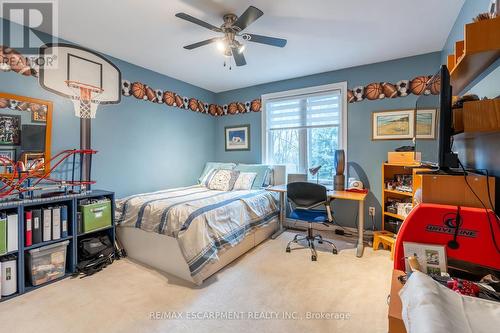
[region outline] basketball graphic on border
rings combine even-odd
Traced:
[[[223,109],[220,105],[216,105],[217,113],[218,117],[219,116],[223,115],[224,111],[223,113]]]
[[[4,63],[6,62],[10,65],[10,69],[18,73],[29,77],[32,73],[31,69],[27,62],[25,57],[21,55],[18,51],[8,47],[1,47],[0,51],[0,57]]]
[[[27,102],[20,102],[18,106],[18,108],[20,111],[24,111],[28,109],[29,105],[29,103]]]
[[[384,96],[382,86],[380,83],[369,83],[365,88],[365,94],[366,98],[370,100],[374,100],[384,98]]]
[[[183,98],[179,95],[174,93],[175,102],[175,106],[176,106],[180,108],[184,108]]]
[[[386,98],[393,98],[397,97],[397,92],[398,94],[397,88],[393,84],[386,82],[385,82],[382,84],[383,92]]]
[[[216,105],[212,104],[210,104],[208,110],[209,108],[209,113],[213,116],[215,116],[217,113],[217,109]]]
[[[419,76],[410,81],[410,92],[416,95],[420,95],[423,94],[425,89],[427,85],[428,79],[426,76]]]
[[[198,102],[195,98],[191,98],[188,103],[189,109],[193,111],[197,111],[198,109]]]
[[[144,99],[146,92],[145,85],[139,82],[133,82],[132,85],[131,89],[132,93],[133,96],[138,99]]]
[[[433,95],[439,95],[441,90],[441,78],[442,77],[438,76],[432,79],[429,85],[430,87],[430,93]]]
[[[42,108],[40,104],[34,103],[30,103],[29,107],[32,113],[33,112],[39,112]]]
[[[251,110],[254,112],[259,112],[261,109],[261,101],[260,99],[256,99],[251,102]]]
[[[4,98],[0,98],[0,108],[4,108],[8,107],[9,103],[7,99]]]
[[[169,91],[165,91],[163,95],[163,100],[165,104],[169,106],[173,106],[175,102],[175,96],[173,92]]]
[[[238,108],[236,103],[234,102],[233,102],[228,105],[228,110],[229,114],[236,114],[238,112]]]

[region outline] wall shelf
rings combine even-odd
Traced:
[[[384,212],[385,215],[391,217],[401,220],[403,220],[406,218],[400,215],[388,212]]]
[[[403,196],[407,196],[411,197],[414,195],[410,192],[406,192],[394,190],[390,190],[386,189],[383,191],[390,194],[400,195]]]
[[[500,57],[500,17],[484,20],[465,25],[464,30],[465,40],[456,42],[455,49],[455,54],[448,56],[448,67],[451,77],[451,83],[453,87],[453,95],[458,95],[471,82],[489,66]]]
[[[56,240],[47,241],[39,243],[34,244],[24,248],[25,251],[34,249],[45,246],[53,244],[67,240],[69,240],[73,238],[72,236],[68,236],[68,237],[61,238]]]

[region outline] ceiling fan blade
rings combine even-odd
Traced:
[[[249,6],[245,12],[239,17],[233,25],[233,27],[239,28],[241,32],[242,31],[248,26],[264,14],[261,10],[253,6]]]
[[[246,60],[243,54],[244,53],[240,53],[237,48],[231,48],[232,54],[235,61],[235,64],[238,66],[242,66],[246,65]]]
[[[247,34],[243,34],[243,38],[248,41],[253,42],[269,45],[279,47],[283,47],[287,44],[287,40],[285,39],[271,37],[253,34],[251,34],[245,33]]]
[[[214,38],[213,38],[202,41],[188,45],[184,46],[185,49],[190,50],[206,45],[212,43],[216,42],[222,38],[216,37]]]
[[[216,32],[220,32],[222,31],[220,28],[203,21],[185,13],[178,13],[174,15],[177,17],[193,23],[201,26]]]

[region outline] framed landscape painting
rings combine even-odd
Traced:
[[[390,111],[372,112],[372,140],[412,139],[414,135],[414,125],[415,121],[414,110],[403,110],[399,111]]]
[[[241,151],[250,150],[250,125],[241,125],[239,126],[225,127],[225,151]]]
[[[416,117],[416,135],[417,139],[436,139],[437,109],[430,109],[428,110],[418,110]]]

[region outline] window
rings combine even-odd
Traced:
[[[264,95],[262,97],[264,108],[262,119],[263,125],[263,161],[269,164],[282,164],[287,166],[287,173],[307,173],[311,179],[315,180],[317,176],[311,176],[308,171],[309,168],[321,165],[318,178],[323,183],[331,183],[334,172],[334,153],[336,149],[347,149],[347,123],[345,93],[348,85],[341,83]]]

